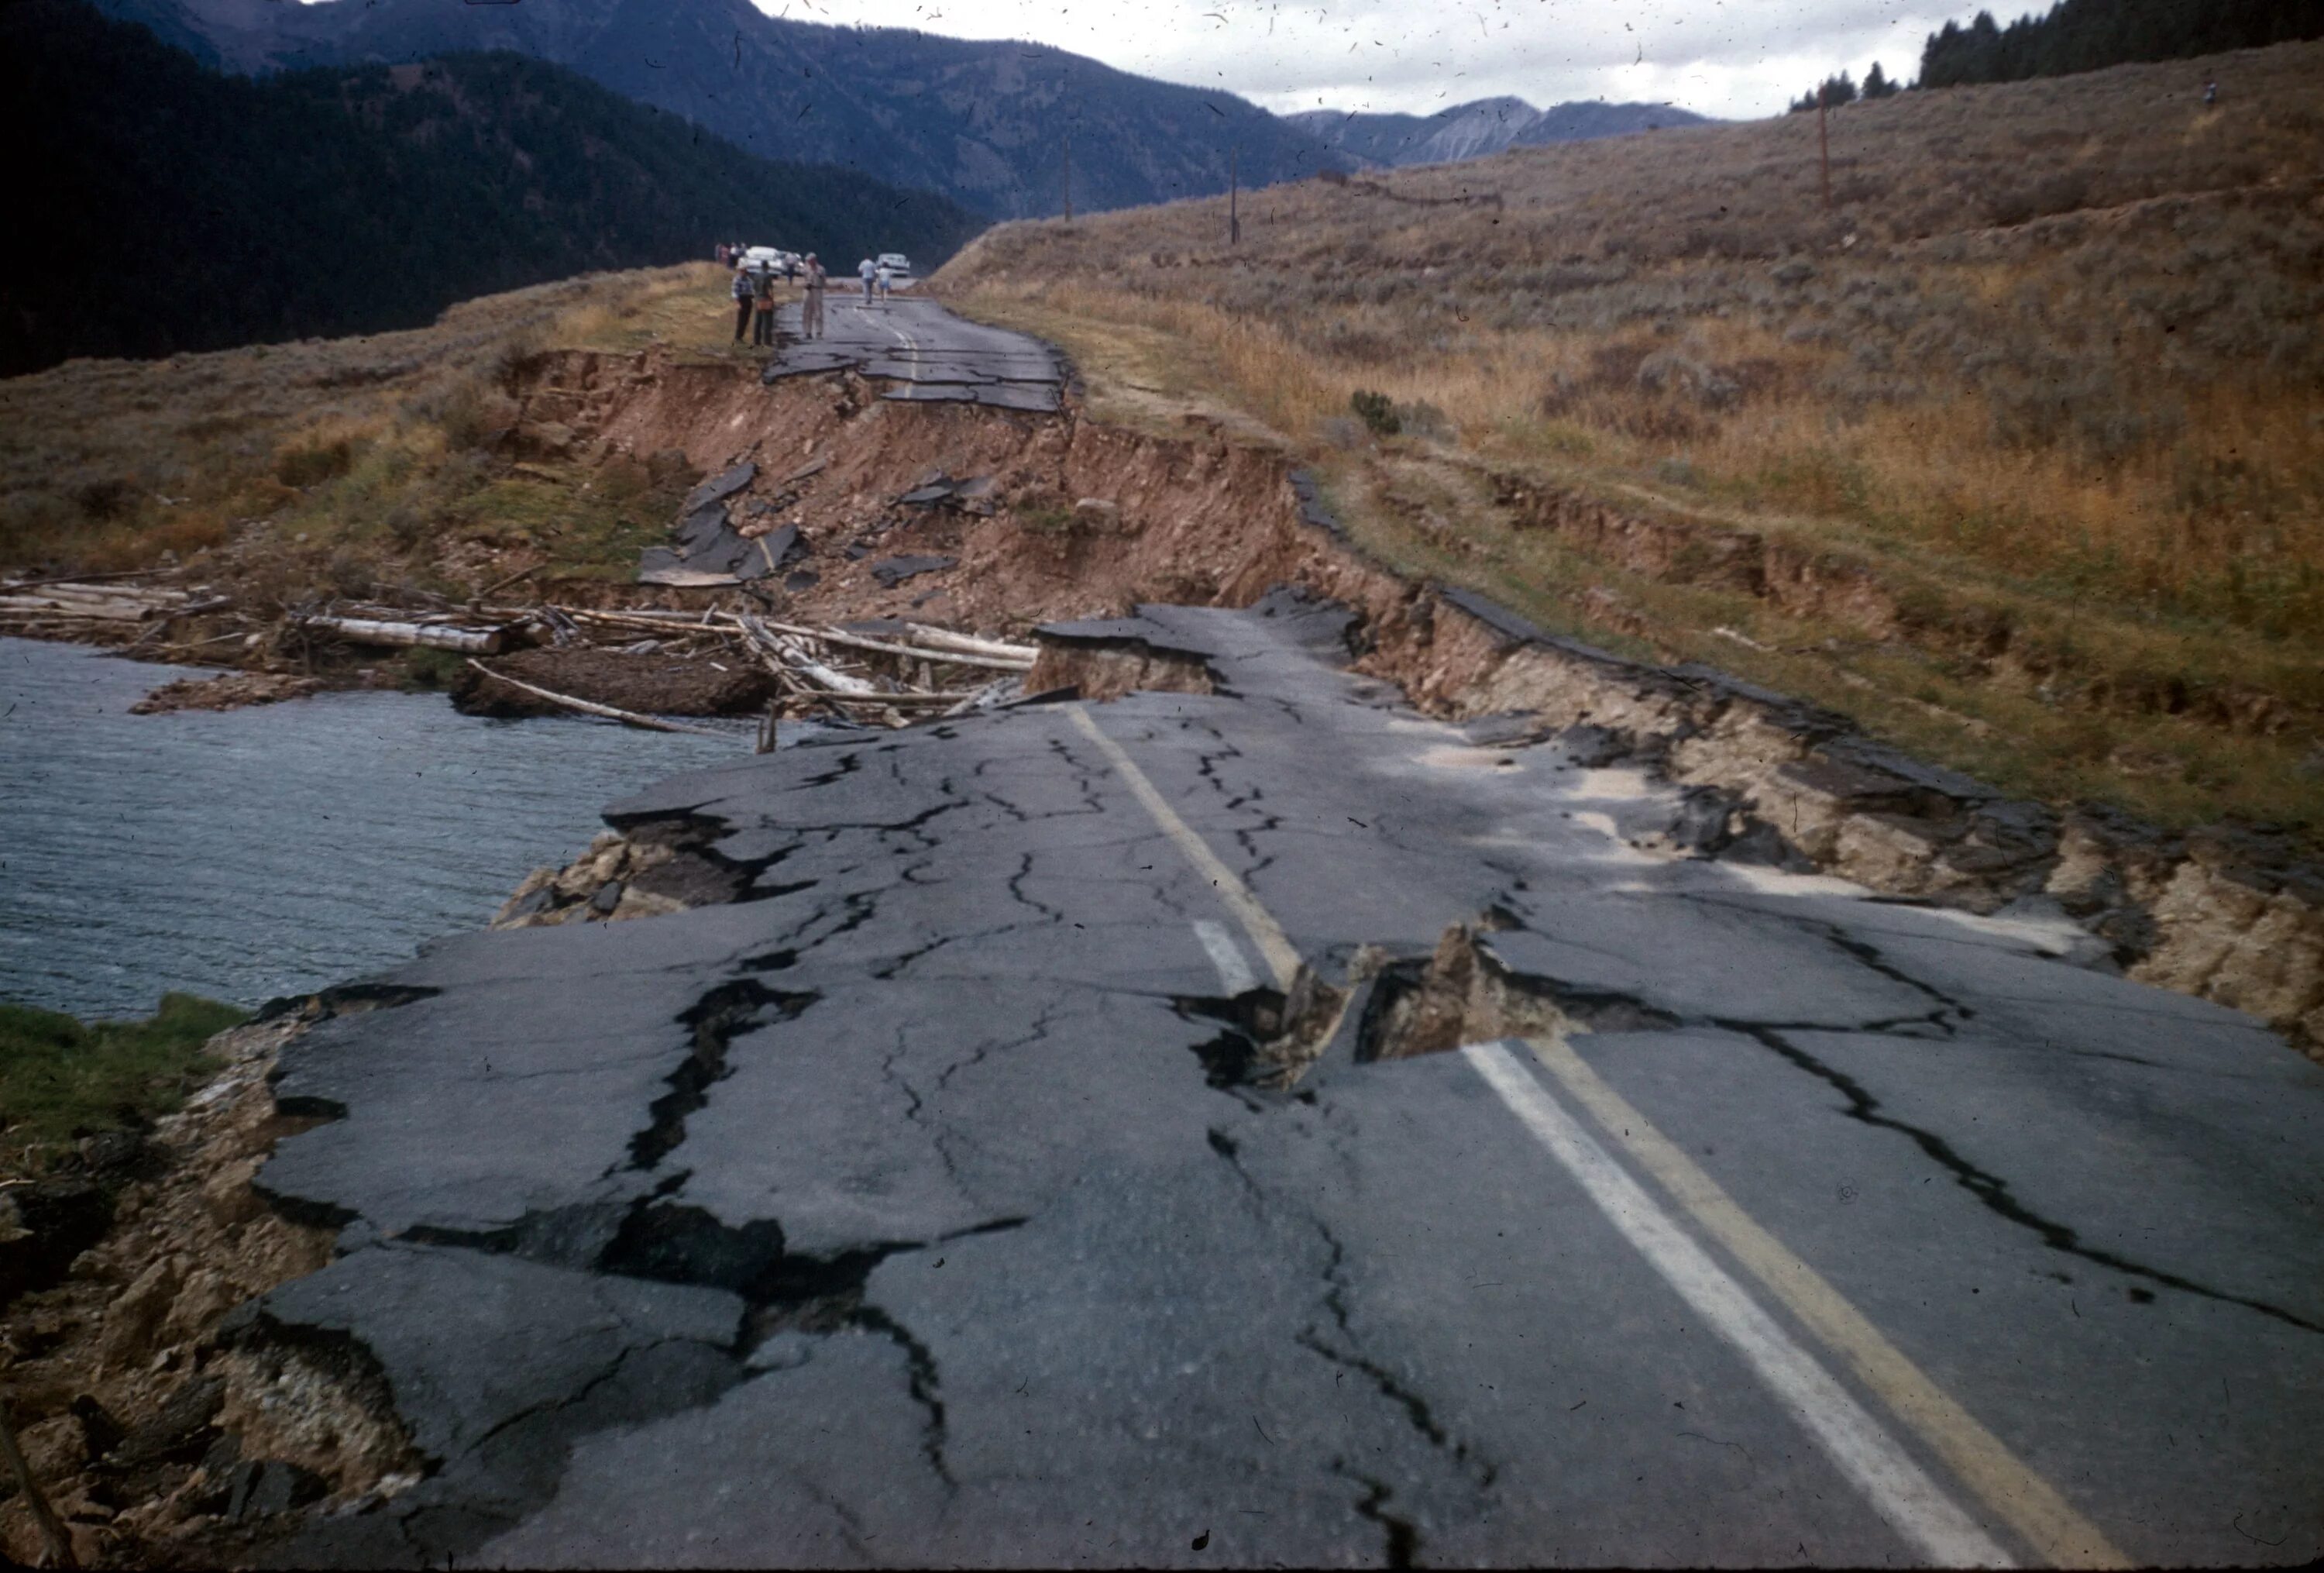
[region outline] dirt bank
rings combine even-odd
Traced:
[[[723,595],[808,621],[905,615],[1016,634],[1044,620],[1123,612],[1139,600],[1245,606],[1278,583],[1298,584],[1357,609],[1359,667],[1400,684],[1424,709],[1455,717],[1526,711],[1545,727],[1589,725],[1619,733],[1636,756],[1680,784],[1720,796],[1729,840],[1779,841],[1786,855],[1887,893],[1992,912],[2015,902],[2053,902],[2104,940],[2132,976],[2252,1012],[2314,1052],[2324,1043],[2324,874],[2264,830],[2227,828],[2173,836],[2108,814],[2023,802],[1867,740],[1844,718],[1699,667],[1658,668],[1546,634],[1475,596],[1408,583],[1357,551],[1285,455],[1231,441],[1207,423],[1176,440],[1096,426],[1073,404],[1054,418],[887,402],[846,373],[763,388],[733,367],[671,365],[654,356],[544,356],[530,369],[550,397],[526,402],[615,454],[679,450],[699,472],[756,467],[738,505],[798,532],[789,572],[737,591],[674,592],[696,606]],[[1047,654],[1034,688],[1071,666],[1105,695],[1183,675],[1138,652]],[[1755,541],[1738,569],[1784,594],[1813,577],[1807,566],[1773,560]],[[1628,525],[1600,508],[1589,527],[1652,544],[1652,521]],[[1544,528],[1575,527],[1554,500],[1532,499]],[[941,564],[898,580],[878,570],[900,558]],[[953,494],[925,505],[903,500],[936,479]]]
[[[96,1138],[51,1189],[73,1189],[112,1220],[98,1242],[74,1256],[60,1282],[21,1293],[0,1308],[0,1365],[29,1465],[83,1567],[249,1564],[309,1512],[329,1510],[410,1478],[417,1461],[383,1409],[364,1391],[368,1374],[350,1351],[277,1344],[259,1318],[232,1314],[250,1299],[329,1261],[335,1226],[282,1217],[251,1182],[276,1140],[312,1123],[278,1106],[267,1082],[282,1045],[316,1019],[364,1003],[355,993],[322,996],[212,1040],[218,1076],[148,1133]],[[33,1515],[12,1478],[0,1478],[0,1554],[35,1566],[44,1552]]]

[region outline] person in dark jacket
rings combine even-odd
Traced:
[[[751,275],[747,270],[738,266],[733,273],[730,291],[737,309],[733,337],[733,343],[742,343],[746,328],[751,326],[753,314],[755,290]]]
[[[753,342],[755,346],[771,347],[775,344],[774,323],[775,319],[774,273],[771,265],[762,263],[752,270],[753,288]]]

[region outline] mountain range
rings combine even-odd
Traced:
[[[522,0],[521,4],[474,4],[462,0],[333,0],[312,5],[273,0],[99,0],[103,8],[225,69],[251,75],[314,66],[408,62],[454,51],[510,51],[570,68],[620,93],[769,158],[848,165],[889,183],[938,191],[993,218],[1047,216],[1063,208],[1068,185],[1076,209],[1099,210],[1225,190],[1233,160],[1246,186],[1300,178],[1349,162],[1301,130],[1233,96],[1139,78],[1044,45],[956,40],[903,29],[844,28],[770,17],[746,0]]]
[[[982,220],[935,193],[899,190],[847,169],[769,162],[554,65],[509,53],[447,55],[421,64],[322,68],[251,79],[220,73],[136,28],[108,21],[78,0],[10,0],[0,7],[0,122],[27,219],[0,251],[0,376],[30,371],[71,356],[143,356],[424,325],[452,302],[586,272],[705,258],[720,236],[777,243],[844,260],[895,248],[935,265],[984,226]]]
[[[1247,188],[1355,167],[1454,161],[1526,145],[1699,122],[1702,117],[1656,105],[1574,103],[1538,111],[1517,98],[1484,99],[1428,116],[1313,112],[1280,118],[1230,94],[1140,78],[1043,44],[957,40],[907,29],[832,26],[769,16],[748,0],[97,0],[109,14],[135,22],[216,68],[252,76],[311,67],[408,62],[455,51],[509,51],[568,67],[614,90],[769,158],[850,165],[890,184],[935,190],[993,219],[1053,216],[1065,207],[1095,211],[1225,191],[1232,171]]]
[[[1359,113],[1318,109],[1293,114],[1285,118],[1333,148],[1371,166],[1399,166],[1456,162],[1490,155],[1514,146],[1531,146],[1630,134],[1668,126],[1707,124],[1707,117],[1665,105],[1568,101],[1541,110],[1513,96],[1474,100],[1427,116]]]

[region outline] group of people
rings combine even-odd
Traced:
[[[742,344],[747,329],[753,347],[773,347],[776,270],[768,261],[749,259],[745,246],[721,243],[715,247],[716,261],[733,269],[731,295],[736,305],[733,343]],[[826,272],[811,251],[803,257],[800,271],[804,287],[801,336],[809,339],[824,338]],[[865,304],[890,299],[893,276],[890,266],[867,257],[858,264]]]
[[[776,269],[766,260],[748,260],[742,248],[721,246],[721,262],[730,262],[734,271],[729,292],[737,306],[733,343],[742,344],[746,328],[755,347],[773,347],[775,341],[774,328]],[[824,301],[827,274],[812,251],[803,257],[800,271],[804,284],[801,331],[804,337],[816,339],[824,336]]]

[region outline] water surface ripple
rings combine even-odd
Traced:
[[[128,706],[183,670],[132,662],[74,646],[0,638],[0,999],[91,1015],[145,1014],[169,988],[251,1004],[375,971],[406,958],[429,936],[481,925],[531,866],[567,861],[602,828],[602,805],[669,773],[735,757],[749,741],[646,733],[581,718],[497,722],[459,716],[442,697],[378,692],[337,694],[240,711],[132,717]]]

